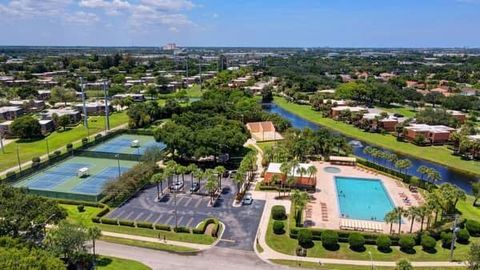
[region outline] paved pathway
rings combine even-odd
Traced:
[[[195,254],[178,254],[149,249],[128,246],[110,243],[102,241],[97,241],[96,246],[96,250],[98,254],[134,260],[141,262],[155,270],[166,269],[218,270],[217,269],[239,270],[254,269],[262,270],[285,269],[290,269],[282,266],[274,266],[264,262],[257,257],[253,252],[224,248],[213,248],[207,251],[203,251]]]

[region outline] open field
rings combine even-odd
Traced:
[[[476,161],[470,161],[464,160],[460,157],[452,155],[452,151],[445,146],[434,146],[422,147],[406,142],[400,142],[393,136],[389,134],[384,135],[377,133],[368,133],[353,126],[345,123],[328,118],[322,117],[320,113],[312,110],[309,105],[301,105],[287,102],[284,98],[275,97],[274,101],[277,105],[290,112],[300,116],[312,122],[342,133],[350,137],[359,139],[371,144],[395,151],[402,154],[418,157],[449,167],[462,171],[468,174],[480,175],[480,167]]]
[[[31,141],[19,141],[13,142],[5,146],[5,154],[0,153],[0,171],[2,171],[18,165],[16,153],[17,145],[20,159],[20,162],[28,162],[34,157],[38,157],[46,154],[47,150],[46,146],[47,144],[46,140],[48,140],[48,145],[51,153],[57,149],[65,146],[66,144],[81,140],[82,138],[87,137],[87,131],[81,123],[71,129],[56,131],[44,139]],[[90,135],[103,131],[105,127],[105,118],[102,116],[93,116],[89,118],[89,131]],[[128,117],[125,112],[111,114],[110,121],[111,128],[113,128],[128,123]]]

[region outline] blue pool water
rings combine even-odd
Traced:
[[[394,205],[382,182],[377,179],[356,178],[350,177],[340,177],[336,176],[335,181],[338,201],[340,209],[340,216],[352,219],[367,220],[374,220],[383,221],[386,214],[394,208]]]

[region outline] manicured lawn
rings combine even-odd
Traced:
[[[113,243],[139,247],[160,250],[170,252],[184,253],[187,252],[197,252],[198,250],[191,248],[172,245],[167,244],[150,242],[134,240],[130,239],[121,238],[106,236],[101,236],[100,240]]]
[[[365,245],[365,251],[361,252],[354,251],[350,249],[348,243],[339,243],[339,247],[338,250],[331,251],[326,249],[322,246],[321,241],[314,241],[314,246],[307,251],[307,256],[310,257],[343,259],[358,260],[370,260],[370,256],[368,252],[371,252],[373,259],[377,261],[396,261],[404,258],[413,261],[448,261],[450,252],[449,249],[442,248],[439,241],[437,244],[436,253],[429,253],[422,250],[421,246],[416,246],[414,254],[408,254],[401,251],[398,246],[392,246],[391,251],[386,253],[379,251],[375,245]],[[266,242],[273,249],[284,254],[295,255],[295,251],[297,246],[297,240],[289,237],[287,233],[280,235],[273,234],[273,220],[270,219]],[[469,250],[469,245],[463,245],[457,243],[454,255],[454,260],[465,260]],[[480,243],[480,238],[471,238],[471,241]],[[287,227],[287,221],[284,221]],[[288,228],[285,229],[288,233]]]
[[[165,236],[167,240],[195,243],[200,244],[204,244],[208,245],[213,243],[216,240],[213,237],[201,234],[178,233],[159,230],[121,226],[102,224],[96,224],[101,230],[113,232],[126,234],[143,236],[157,238],[161,239]]]
[[[342,133],[350,137],[357,138],[371,144],[395,151],[403,154],[422,158],[436,163],[472,174],[480,174],[480,167],[478,162],[464,160],[457,156],[453,156],[451,151],[445,146],[434,146],[420,147],[407,142],[398,142],[395,137],[389,134],[369,133],[348,124],[328,118],[322,117],[320,113],[314,111],[307,105],[301,105],[287,102],[284,98],[275,97],[274,101],[279,106],[286,110],[298,115],[310,121],[332,129]]]
[[[287,260],[279,260],[273,259],[275,260],[269,260],[273,263],[297,268],[317,269],[324,270],[371,270],[372,268],[371,266],[367,266],[345,265],[327,264],[323,264],[311,262],[306,262]],[[427,270],[425,269],[446,270],[459,270],[465,268],[457,267],[439,268],[437,267],[433,268],[415,267],[415,269],[420,269]],[[380,270],[392,270],[396,268],[392,267],[383,267],[375,266],[375,269]]]
[[[257,144],[260,148],[261,149],[264,151],[268,148],[269,148],[276,144],[276,142],[257,142]]]
[[[395,106],[392,106],[388,107],[376,107],[387,112],[400,114],[406,117],[412,118],[415,117],[416,113],[414,109],[410,107]]]
[[[38,157],[47,154],[46,141],[47,138],[50,152],[52,152],[59,148],[64,147],[66,144],[78,141],[87,136],[87,131],[82,124],[77,125],[77,126],[65,131],[56,131],[49,135],[46,139],[31,141],[13,142],[5,146],[5,154],[0,153],[0,171],[2,171],[18,165],[16,153],[16,149],[18,145],[20,159],[22,163],[29,161],[34,157]],[[89,131],[90,135],[104,130],[105,126],[105,118],[101,116],[89,117]],[[111,114],[110,123],[111,128],[127,123],[128,123],[128,117],[125,112]]]
[[[461,214],[463,218],[468,219],[476,220],[480,220],[480,207],[476,206],[475,208],[473,205],[474,197],[472,196],[467,196],[467,200],[465,201],[459,201],[457,204],[457,210],[462,213]]]
[[[97,259],[97,269],[102,270],[151,270],[151,268],[141,263],[136,261],[118,258],[112,257],[102,256]]]
[[[94,223],[92,222],[92,218],[96,216],[101,210],[101,208],[93,207],[87,207],[87,205],[84,209],[84,212],[79,212],[76,205],[72,205],[62,204],[60,206],[67,210],[67,215],[68,213],[67,220],[70,222],[81,224],[88,227],[93,226],[94,226]]]

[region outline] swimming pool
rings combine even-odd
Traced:
[[[353,219],[366,220],[372,220],[383,221],[386,214],[392,210],[395,207],[388,193],[383,184],[380,180],[376,179],[345,177],[336,176],[335,179],[337,193],[337,197],[340,210],[340,217]]]

